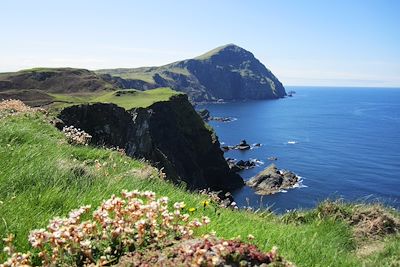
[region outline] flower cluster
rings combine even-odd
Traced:
[[[31,262],[30,260],[31,254],[29,253],[20,253],[15,251],[15,249],[13,245],[14,235],[10,234],[5,238],[3,239],[5,246],[3,250],[8,256],[8,257],[7,261],[2,264],[0,264],[0,267],[5,267],[24,266],[30,266]]]
[[[162,251],[156,250],[137,251],[121,258],[120,263],[121,266],[207,266],[266,266],[270,264],[274,266],[295,266],[278,255],[276,248],[274,248],[269,252],[265,253],[260,251],[256,246],[235,240],[221,240],[214,237],[207,236],[199,239],[192,239],[178,242]]]
[[[88,145],[91,139],[93,137],[84,131],[78,128],[78,129],[73,126],[66,126],[64,127],[63,127],[62,131],[65,135],[66,136],[69,143],[73,144],[82,145]]]
[[[35,110],[21,102],[23,101],[12,99],[7,99],[9,100],[4,100],[0,101],[0,118],[1,116],[14,115],[20,113],[22,113],[34,111]]]
[[[92,214],[90,219],[90,206],[85,206],[70,212],[68,217],[52,219],[46,229],[40,229],[32,231],[29,236],[29,242],[36,251],[44,266],[62,265],[75,266],[73,265],[97,264],[101,266],[117,261],[119,257],[127,253],[156,244],[159,249],[172,240],[184,240],[192,238],[194,229],[209,223],[209,218],[196,219],[190,220],[188,214],[183,213],[185,205],[182,201],[173,204],[173,210],[169,205],[168,197],[157,198],[154,192],[147,191],[143,192],[137,191],[123,191],[121,197],[113,196],[109,199],[104,201]],[[29,259],[22,255],[18,259],[19,254],[8,259],[2,266],[17,266],[10,263],[14,261],[26,259],[25,265],[29,264]]]

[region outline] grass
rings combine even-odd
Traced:
[[[53,93],[48,95],[54,98],[54,102],[52,105],[52,109],[59,109],[64,107],[78,104],[97,103],[99,102],[104,103],[113,103],[128,110],[129,109],[140,107],[147,107],[156,102],[163,101],[167,101],[170,97],[180,93],[166,87],[164,88],[158,88],[145,91],[141,91],[133,89],[123,89],[121,90],[98,93],[94,93],[62,94],[55,94]]]
[[[113,103],[128,110],[133,108],[140,107],[146,107],[156,102],[163,101],[167,101],[170,97],[179,93],[169,88],[158,88],[153,90],[141,91],[130,89],[120,90],[113,92],[108,93],[96,98],[92,99],[91,102]]]
[[[233,238],[240,235],[244,241],[249,233],[256,237],[253,242],[263,250],[268,250],[275,245],[279,247],[280,254],[298,266],[383,266],[387,264],[399,262],[400,240],[397,236],[388,237],[383,241],[383,249],[363,257],[357,256],[358,241],[353,236],[352,227],[344,221],[330,216],[316,216],[317,210],[304,213],[307,219],[302,223],[268,213],[258,213],[210,207],[203,208],[201,203],[207,197],[189,192],[157,177],[157,173],[144,162],[132,159],[116,151],[86,146],[73,146],[67,143],[64,135],[46,121],[49,119],[39,112],[0,118],[0,234],[16,233],[16,245],[21,250],[28,250],[27,236],[30,230],[45,227],[50,218],[66,215],[70,210],[86,204],[96,205],[113,194],[119,194],[122,189],[152,190],[160,196],[168,196],[172,202],[183,201],[190,207],[197,208],[193,215],[200,218],[203,214],[211,218],[211,223],[204,231],[215,230],[218,236],[226,238]],[[0,250],[4,247],[0,242]]]
[[[172,79],[163,73],[165,71],[187,76],[192,75],[186,68],[178,67],[173,63],[158,67],[146,67],[131,69],[127,68],[117,69],[99,70],[95,73],[102,74],[109,74],[113,76],[118,77],[125,79],[132,80],[141,80],[151,84],[155,84],[154,75],[158,74],[165,79]]]

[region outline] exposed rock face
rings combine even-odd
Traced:
[[[177,182],[183,181],[192,189],[210,188],[214,190],[223,190],[228,191],[240,187],[244,184],[242,178],[230,170],[224,158],[217,138],[214,133],[206,128],[202,120],[193,108],[185,95],[178,95],[165,102],[157,102],[147,108],[139,108],[128,111],[113,104],[98,104],[74,106],[64,109],[59,117],[67,125],[73,125],[92,135],[92,141],[99,145],[117,146],[124,149],[129,156],[147,159],[159,168],[163,167],[168,177]]]
[[[255,188],[257,194],[265,195],[272,194],[276,193],[283,189],[287,189],[291,188],[298,183],[299,179],[297,175],[289,171],[285,171],[279,170],[273,163],[265,169],[254,177],[245,183],[251,187]]]
[[[185,60],[159,67],[154,67],[131,69],[99,70],[98,73],[127,77],[146,77],[161,87],[170,87],[175,90],[187,93],[191,100],[196,102],[207,101],[217,101],[222,99],[228,101],[236,100],[259,99],[274,99],[284,97],[286,93],[282,83],[250,52],[235,45],[231,44],[225,46],[219,47],[203,55],[193,59]]]

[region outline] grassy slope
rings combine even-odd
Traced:
[[[129,189],[152,190],[161,195],[169,196],[172,201],[185,201],[188,207],[196,207],[195,216],[208,215],[212,222],[206,231],[215,230],[220,237],[231,238],[241,235],[244,239],[249,234],[256,236],[255,242],[261,249],[269,249],[274,245],[278,246],[283,256],[301,266],[360,266],[367,261],[369,266],[377,266],[384,259],[397,257],[397,250],[400,246],[399,240],[393,239],[387,242],[387,248],[382,252],[362,259],[355,256],[355,244],[349,227],[343,223],[327,219],[315,219],[300,225],[282,223],[280,218],[270,214],[258,214],[242,211],[233,211],[225,209],[201,208],[201,202],[206,197],[193,194],[157,178],[144,178],[146,164],[122,155],[117,152],[98,148],[69,145],[61,133],[45,121],[45,117],[40,114],[29,114],[0,119],[0,235],[12,232],[17,235],[17,246],[21,249],[28,249],[26,238],[31,229],[45,227],[50,217],[66,215],[72,209],[85,204],[98,205],[102,199],[108,198],[113,193],[117,194],[124,188]],[[96,160],[103,164],[107,162],[106,166],[96,168]]]
[[[125,79],[140,80],[150,83],[154,84],[156,83],[153,77],[156,73],[165,79],[171,79],[163,72],[170,72],[187,76],[192,74],[185,68],[177,67],[175,63],[171,63],[163,66],[157,67],[148,67],[134,68],[112,69],[106,69],[94,71],[99,74],[109,74],[113,76],[118,77]]]

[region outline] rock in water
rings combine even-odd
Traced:
[[[236,147],[236,149],[243,150],[248,150],[250,149],[250,145],[248,144],[247,144],[246,140],[242,140]]]
[[[205,109],[202,109],[198,111],[197,112],[202,119],[206,122],[208,122],[210,119],[210,114],[209,110]]]
[[[283,189],[287,189],[291,188],[298,183],[299,179],[297,175],[292,172],[278,169],[275,164],[271,164],[261,172],[254,177],[245,183],[251,187],[255,188],[257,194],[265,195],[272,194],[276,193]]]
[[[63,110],[59,117],[66,125],[73,125],[92,135],[92,141],[96,144],[124,148],[128,156],[139,158],[145,158],[158,168],[163,168],[168,177],[175,182],[185,182],[190,189],[198,189],[209,188],[213,190],[220,190],[229,191],[243,186],[244,182],[239,175],[230,170],[224,158],[218,139],[213,132],[205,127],[204,123],[192,106],[184,94],[171,97],[170,101],[157,102],[146,108],[139,108],[127,111],[113,104],[105,104],[101,103],[68,107]]]

